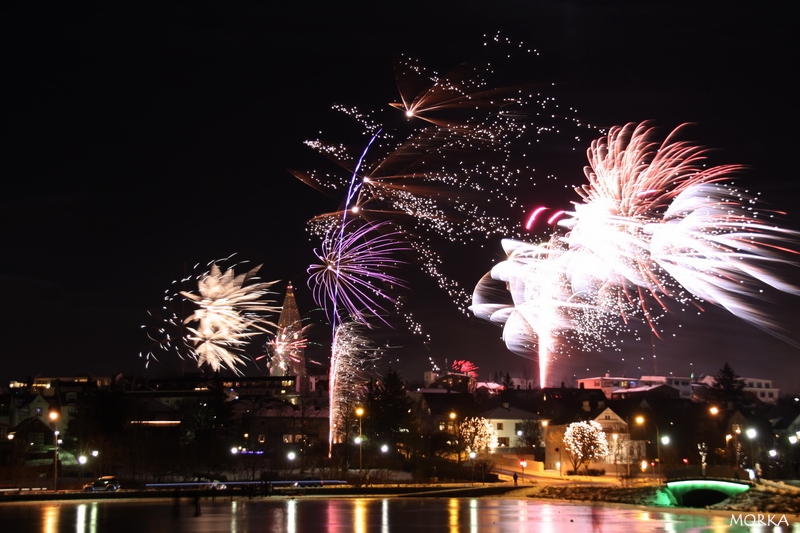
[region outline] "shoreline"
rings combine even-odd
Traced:
[[[344,499],[362,498],[379,499],[390,497],[405,498],[473,498],[486,499],[490,498],[524,500],[596,507],[632,509],[646,512],[714,516],[757,515],[786,517],[791,523],[800,523],[800,512],[761,511],[714,507],[699,508],[693,507],[649,505],[645,503],[613,501],[581,498],[557,497],[538,494],[547,485],[511,486],[504,484],[477,487],[458,485],[417,486],[412,490],[405,490],[401,487],[370,487],[377,490],[352,489],[343,491],[306,490],[297,492],[277,493],[270,496],[262,495],[249,495],[237,492],[215,493],[208,491],[182,491],[178,497],[182,500],[201,497],[204,502],[218,498],[221,502],[235,500],[254,501],[313,498]],[[0,497],[0,508],[5,504],[37,505],[59,503],[74,503],[82,501],[101,502],[170,502],[175,500],[175,495],[152,491],[122,491],[109,494],[70,492],[56,494],[34,493],[20,497],[12,496]],[[621,492],[621,487],[593,487],[606,495],[610,492]],[[641,489],[651,488],[655,492],[659,487],[655,485]],[[587,487],[576,487],[585,492]],[[796,497],[800,502],[800,493]]]

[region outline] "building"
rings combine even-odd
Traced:
[[[490,422],[497,433],[498,439],[498,448],[512,448],[519,447],[518,439],[523,436],[522,433],[526,424],[532,421],[541,424],[545,421],[539,414],[504,405],[483,413],[479,415],[486,419]]]
[[[667,385],[677,390],[680,398],[692,399],[692,384],[694,379],[690,377],[666,376],[642,376],[639,381],[639,386],[646,386]]]
[[[744,382],[744,386],[743,391],[750,394],[761,402],[769,404],[776,404],[781,390],[772,386],[772,380],[768,379],[759,378],[741,377],[740,380]],[[716,381],[716,376],[710,375],[706,375],[696,382],[701,386],[709,388],[713,387]]]
[[[299,313],[291,282],[287,287],[282,309],[279,318],[275,337],[269,345],[270,358],[267,364],[270,376],[281,377],[291,376],[295,378],[294,386],[297,393],[307,391],[306,376],[306,367],[305,355],[306,341],[301,317]]]
[[[638,379],[623,377],[612,377],[608,373],[603,376],[584,378],[576,380],[580,388],[589,389],[598,389],[602,390],[606,398],[612,399],[612,391],[620,389],[636,387],[640,384]]]

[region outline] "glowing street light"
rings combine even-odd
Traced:
[[[58,473],[58,440],[59,432],[57,428],[57,422],[60,414],[56,411],[49,411],[49,417],[54,429],[54,492],[57,491]]]
[[[357,442],[359,446],[359,469],[362,474],[363,472],[363,456],[362,452],[363,446],[362,420],[365,411],[364,411],[363,407],[358,407],[355,412],[356,416],[358,417],[359,423],[359,436]]]
[[[656,431],[656,437],[657,453],[656,462],[655,473],[658,474],[658,466],[660,462],[661,442],[658,426],[653,421],[647,420],[641,415],[635,418],[636,424],[642,425],[647,422],[652,423]]]
[[[757,437],[757,432],[754,428],[750,428],[745,431],[745,433],[750,441],[751,466],[755,468],[755,454],[753,440]]]

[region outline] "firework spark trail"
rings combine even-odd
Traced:
[[[651,246],[653,259],[679,283],[697,297],[726,309],[736,316],[789,342],[788,338],[780,332],[780,325],[774,318],[762,312],[755,303],[765,298],[764,289],[768,287],[787,294],[800,295],[800,287],[785,280],[787,267],[797,267],[797,261],[787,261],[791,255],[796,255],[800,232],[777,226],[774,222],[763,220],[754,209],[755,199],[731,187],[716,184],[694,186],[679,194],[664,214],[663,222],[647,228],[653,232]]]
[[[188,333],[181,340],[189,349],[189,355],[197,361],[199,368],[207,363],[213,372],[225,367],[240,374],[239,365],[243,365],[244,350],[253,335],[269,332],[275,325],[268,317],[278,312],[279,308],[273,305],[274,301],[264,298],[270,293],[269,289],[275,282],[262,282],[252,283],[261,265],[237,276],[231,267],[223,273],[216,262],[211,264],[209,271],[198,277],[198,294],[182,291],[178,293],[196,306],[194,312],[182,321]],[[197,323],[197,327],[189,327],[193,323]]]
[[[727,181],[740,167],[732,165],[704,167],[706,149],[673,140],[676,131],[661,144],[652,143],[653,129],[646,123],[611,129],[608,136],[592,143],[586,175],[590,183],[576,190],[584,201],[575,205],[575,210],[559,222],[560,232],[541,244],[504,243],[508,258],[477,284],[473,308],[477,316],[504,324],[504,337],[511,350],[530,355],[534,337],[539,345],[540,382],[545,385],[548,361],[542,350],[554,334],[601,334],[620,320],[627,321],[640,312],[652,332],[671,301],[684,306],[711,303],[791,343],[776,321],[756,305],[767,298],[765,288],[797,296],[800,290],[786,273],[796,267],[800,233],[764,220],[755,208],[755,199],[735,189]],[[492,289],[491,280],[506,281],[513,303],[504,303]],[[584,328],[585,324],[606,324]]]
[[[378,292],[379,301],[388,303],[376,305],[372,283],[402,285],[394,276],[386,277],[387,258],[378,257],[372,269],[360,258],[347,259],[348,253],[364,253],[366,258],[390,251],[388,243],[382,250],[370,245],[359,251],[352,244],[350,218],[370,222],[393,220],[397,232],[394,238],[407,242],[426,271],[466,315],[470,296],[447,270],[440,251],[442,243],[468,246],[498,236],[522,236],[518,221],[525,214],[516,188],[537,171],[531,166],[532,150],[542,139],[562,140],[572,132],[574,142],[584,133],[598,131],[576,119],[574,110],[563,111],[552,98],[525,86],[492,86],[488,80],[495,74],[495,61],[461,66],[444,76],[432,75],[409,63],[398,65],[398,84],[404,104],[394,105],[406,111],[405,131],[420,119],[426,123],[406,136],[400,128],[380,129],[372,115],[343,105],[333,107],[358,121],[370,139],[358,158],[342,144],[315,140],[305,143],[346,169],[347,179],[336,173],[294,172],[295,176],[314,188],[331,193],[344,190],[345,202],[339,211],[315,217],[309,224],[310,232],[324,238],[318,256],[321,262],[309,269],[315,300],[327,310],[335,332],[339,320],[348,315],[357,321],[368,323],[368,313],[386,314],[391,303],[402,313],[400,303]],[[337,352],[331,354],[331,380],[336,380]],[[331,417],[336,409],[336,398],[331,385]],[[506,47],[511,42],[495,37],[494,42]],[[416,321],[409,319],[416,333],[423,334]],[[415,86],[412,93],[407,91],[409,79]]]
[[[450,297],[461,312],[467,314],[471,294],[448,271],[439,251],[442,241],[466,246],[498,236],[523,238],[519,222],[524,213],[517,188],[537,173],[532,166],[534,147],[552,140],[574,142],[577,148],[581,136],[588,132],[595,134],[597,129],[580,121],[573,109],[564,110],[539,87],[506,85],[492,86],[490,80],[499,73],[495,56],[492,61],[467,63],[442,76],[429,72],[408,59],[395,66],[402,102],[393,106],[405,110],[409,119],[405,125],[413,127],[417,119],[425,121],[424,127],[404,136],[400,129],[388,129],[375,141],[369,158],[361,157],[348,182],[333,174],[294,172],[299,179],[320,190],[332,191],[343,188],[359,191],[351,204],[346,204],[343,211],[370,220],[394,219],[405,234],[424,270]],[[317,140],[306,143],[347,168],[356,161],[342,144],[330,144]],[[509,55],[533,55],[538,53],[498,35],[484,43],[484,51],[501,47],[503,61]],[[337,108],[360,122],[368,134],[377,130],[376,121],[368,114],[342,105]],[[331,213],[315,219],[312,232],[324,236],[329,230]],[[356,173],[362,182],[354,187]]]
[[[379,353],[363,335],[364,325],[356,322],[344,321],[337,326],[333,339],[329,386],[330,392],[330,413],[329,442],[332,444],[345,442],[347,433],[346,422],[363,386],[369,379],[370,366],[379,358]]]

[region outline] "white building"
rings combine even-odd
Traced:
[[[773,387],[772,380],[768,379],[741,377],[740,380],[744,382],[745,386],[743,390],[752,394],[761,401],[765,403],[773,404],[777,403],[780,391],[778,388]],[[711,388],[716,381],[716,377],[711,375],[706,375],[699,381],[706,386]]]
[[[642,376],[639,381],[641,386],[668,385],[679,391],[679,398],[692,399],[692,385],[693,379],[690,377],[666,376]]]
[[[612,377],[608,373],[603,376],[577,379],[578,386],[587,389],[601,389],[608,400],[612,398],[612,391],[625,388],[637,387],[639,383],[639,379],[624,377]]]
[[[535,413],[512,407],[502,406],[481,414],[482,417],[488,420],[496,431],[498,436],[498,448],[502,448],[517,447],[517,442],[518,432],[522,431],[524,422],[532,420],[542,422],[542,417]]]

